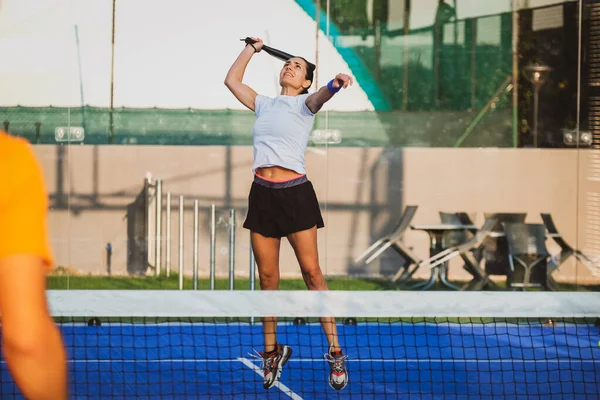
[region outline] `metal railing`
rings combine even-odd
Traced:
[[[163,181],[159,178],[153,180],[150,175],[146,179],[146,228],[148,251],[148,266],[154,270],[157,278],[164,270],[168,278],[171,273],[171,256],[172,238],[171,234],[172,202],[173,195],[170,191],[166,193],[165,241],[163,243]],[[193,199],[193,243],[192,272],[193,290],[198,290],[200,255],[199,245],[200,229],[199,219],[200,213],[199,199]],[[184,254],[186,250],[184,242],[185,208],[186,198],[182,195],[178,195],[178,213],[179,227],[177,249],[178,247],[178,264],[179,290],[183,290],[184,274]],[[209,290],[216,290],[216,246],[217,208],[215,204],[211,204],[210,208],[209,279]],[[236,211],[233,207],[228,210],[229,217],[227,224],[229,243],[228,290],[235,290],[235,247]],[[254,254],[250,243],[249,290],[255,290],[256,276],[255,272],[256,264]],[[165,258],[163,264],[162,253],[162,243],[165,244]]]

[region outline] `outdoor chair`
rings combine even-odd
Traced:
[[[552,237],[555,242],[560,246],[561,252],[557,255],[551,258],[548,266],[549,268],[549,276],[563,264],[569,257],[574,256],[576,260],[582,264],[591,271],[594,276],[600,276],[600,264],[592,259],[581,251],[576,249],[569,245],[558,231],[551,214],[545,213],[541,213],[541,216],[549,237]]]
[[[394,229],[388,234],[379,239],[354,260],[357,264],[367,257],[364,264],[368,264],[380,256],[386,249],[391,248],[401,255],[405,260],[404,264],[400,267],[398,271],[392,279],[394,281],[408,279],[414,274],[421,260],[418,256],[413,253],[411,249],[402,242],[403,235],[408,228],[416,213],[418,206],[412,205],[408,205],[405,209]]]
[[[510,269],[507,275],[507,288],[514,289],[520,288],[524,290],[533,287],[542,288],[546,290],[551,289],[548,284],[547,273],[547,266],[550,255],[545,245],[546,235],[546,227],[542,224],[504,223],[504,230],[509,249],[509,253]]]

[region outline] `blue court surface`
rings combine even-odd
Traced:
[[[71,392],[73,399],[159,399],[425,399],[600,399],[600,329],[590,325],[558,324],[552,327],[504,324],[444,324],[363,323],[353,326],[338,325],[340,340],[349,358],[348,364],[350,383],[342,392],[335,392],[326,382],[329,369],[323,357],[327,349],[320,324],[297,325],[279,324],[278,340],[291,346],[294,352],[283,372],[280,385],[264,391],[258,362],[247,354],[262,347],[262,325],[233,322],[226,324],[107,324],[97,327],[74,324],[61,326],[69,351]],[[0,398],[19,398],[3,361],[1,373]]]

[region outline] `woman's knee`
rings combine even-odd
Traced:
[[[279,287],[279,281],[280,279],[278,271],[263,271],[259,273],[259,278],[262,291],[263,290],[277,290]]]
[[[309,290],[320,290],[327,289],[326,283],[324,277],[320,268],[318,264],[314,266],[306,268],[303,268],[302,272],[304,280]]]

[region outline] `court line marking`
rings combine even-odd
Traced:
[[[303,400],[302,398],[278,380],[275,382],[274,386],[278,388],[285,394],[294,400]],[[241,357],[236,360],[241,362],[246,366],[251,369],[255,372],[261,377],[263,377],[263,373],[259,367],[246,358]]]
[[[372,363],[378,362],[387,363],[428,363],[432,362],[449,363],[543,363],[550,364],[561,363],[574,363],[593,364],[600,363],[600,359],[588,360],[559,359],[539,360],[505,359],[498,360],[477,359],[350,359],[346,361],[353,363],[359,362]],[[70,363],[223,363],[244,362],[241,360],[246,360],[251,361],[245,358],[239,358],[235,359],[71,359],[66,361]],[[308,363],[315,362],[321,362],[326,363],[324,359],[318,358],[314,359],[310,358],[291,358],[287,362],[304,362]],[[6,364],[6,361],[1,359],[0,364]]]

